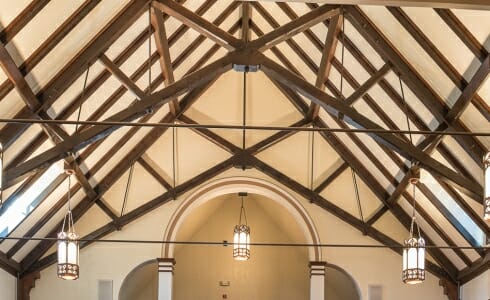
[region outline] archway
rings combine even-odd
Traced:
[[[190,213],[205,203],[219,196],[241,192],[248,192],[246,193],[261,195],[277,203],[289,212],[300,227],[302,231],[307,243],[314,244],[320,244],[320,239],[317,231],[311,218],[300,202],[285,190],[267,181],[261,179],[244,177],[233,177],[216,180],[206,185],[197,190],[185,200],[173,214],[166,229],[163,239],[165,241],[173,241],[182,225]],[[309,247],[309,253],[310,261],[322,261],[322,251],[321,247]],[[164,244],[162,247],[162,257],[173,257],[175,244]]]
[[[352,276],[343,269],[336,265],[327,264],[326,269],[325,282],[325,292],[329,300],[361,300],[361,293],[358,285]]]
[[[118,300],[157,300],[158,282],[158,277],[157,273],[158,265],[157,260],[153,259],[142,263],[136,267],[126,276],[121,285],[118,296]]]

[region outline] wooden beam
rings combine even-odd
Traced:
[[[212,131],[206,128],[192,128],[192,130],[212,143],[226,151],[232,154],[236,153],[240,148]],[[194,125],[198,124],[198,123],[186,115],[181,114],[178,119],[186,124],[190,124]]]
[[[199,174],[171,190],[170,190],[142,205],[121,217],[117,220],[110,223],[90,233],[82,238],[87,239],[101,239],[107,235],[139,218],[149,212],[157,208],[178,196],[183,194],[197,187],[212,178],[231,168],[233,163],[234,157],[228,159]],[[39,271],[56,262],[57,254],[49,255],[30,265],[28,269],[24,269],[22,273],[27,274],[33,272]],[[82,249],[90,244],[90,243],[85,242],[80,244]]]
[[[424,104],[428,108],[439,123],[445,122],[445,116],[447,109],[444,105],[444,102],[428,84],[402,56],[386,38],[381,34],[379,30],[362,11],[359,7],[348,6],[344,9],[349,13],[345,16],[348,17],[351,23],[364,37],[373,48],[387,61],[393,64],[397,71],[401,73],[405,83]],[[483,146],[475,139],[471,137],[456,136],[455,138],[463,147],[475,162],[480,163],[484,153]],[[460,131],[466,131],[465,127],[458,122],[454,124],[454,129]]]
[[[339,15],[340,10],[337,6],[325,5],[319,7],[316,9],[270,32],[249,43],[250,49],[256,49],[261,52],[265,51],[303,31],[325,20],[334,16]]]
[[[347,97],[345,101],[347,105],[352,105],[358,100],[361,98],[376,84],[391,70],[391,64],[387,63],[381,68],[373,75],[363,84],[353,93],[348,97]]]
[[[335,54],[338,42],[338,35],[342,28],[343,22],[343,15],[339,14],[331,18],[329,25],[327,34],[320,65],[318,72],[315,86],[320,89],[323,90],[325,87],[324,83],[328,80],[330,74],[331,66],[332,66],[331,62]],[[308,117],[313,120],[318,116],[320,106],[315,103],[312,103],[309,108]]]
[[[251,17],[252,11],[250,3],[246,2],[242,2],[241,7],[240,5],[241,12],[240,10],[241,20],[241,29],[240,36],[242,40],[246,43],[250,41],[251,39],[251,32],[250,28],[251,22]]]
[[[319,194],[331,183],[346,170],[349,166],[346,162],[342,161],[340,165],[321,182],[314,190],[314,192]]]
[[[171,0],[160,0],[151,2],[154,7],[171,16],[176,18],[189,27],[197,31],[221,46],[229,50],[233,50],[241,47],[242,41],[234,37],[225,31],[181,5]]]
[[[315,204],[321,207],[351,226],[384,245],[393,246],[400,246],[399,242],[395,241],[382,233],[371,226],[367,226],[357,218],[342,209],[320,195],[314,192],[297,182],[261,161],[254,157],[250,157],[251,161],[253,161],[254,167],[290,189]],[[448,279],[452,281],[451,276],[443,269],[428,261],[426,263],[427,270],[437,276]],[[391,249],[401,255],[401,248],[393,248]]]
[[[164,175],[160,172],[156,170],[159,169],[158,165],[149,157],[145,154],[140,157],[137,160],[140,165],[167,190],[171,190],[173,188],[167,181],[163,176]]]
[[[99,184],[95,189],[98,193],[98,197],[102,197],[107,190],[118,180],[137,158],[142,156],[147,150],[167,129],[161,128],[153,128],[143,139],[137,146],[128,153]],[[43,241],[22,260],[21,264],[24,274],[52,245],[54,241]],[[206,84],[193,89],[192,91],[186,94],[181,101],[180,106],[182,109],[180,113],[185,112],[214,82],[218,75]],[[95,202],[98,198],[85,197],[73,210],[73,215],[76,222]],[[123,143],[130,138],[129,134],[138,132],[138,128],[132,128],[122,139],[120,142]],[[165,123],[174,121],[176,116],[168,114],[160,121]],[[44,225],[38,222],[31,231],[34,234]],[[108,160],[112,153],[108,153],[101,159],[102,163]],[[117,218],[113,223],[116,229],[121,227]],[[56,236],[56,229],[47,235],[50,236]],[[57,210],[51,208],[50,214],[54,215]],[[120,149],[119,144],[114,149]],[[98,164],[99,169],[103,164]],[[49,217],[43,221],[47,222]],[[58,224],[57,229],[62,224]]]
[[[268,58],[263,57],[263,60],[261,69],[269,76],[291,87],[311,100],[316,102],[332,115],[338,116],[339,112],[346,116],[348,123],[357,128],[379,129],[382,128],[368,118],[360,114],[354,109],[346,105],[341,101],[330,96],[310,84]],[[481,197],[482,193],[482,189],[481,185],[460,175],[410,144],[399,137],[394,135],[378,134],[374,134],[373,137],[379,142],[388,146],[407,158],[416,160],[427,169],[459,186],[461,190],[473,197]]]
[[[34,0],[29,3],[6,27],[1,30],[0,35],[0,42],[6,44],[10,42],[33,18],[48,4],[49,4],[50,0]]]
[[[117,78],[121,83],[124,86],[131,92],[140,100],[147,96],[136,84],[136,83],[131,80],[117,65],[104,54],[99,55],[99,60],[113,76]]]
[[[58,99],[74,81],[82,75],[88,63],[93,63],[98,59],[99,55],[111,46],[117,38],[121,36],[142,14],[148,7],[148,0],[135,0],[130,2],[120,11],[115,15],[104,29],[98,34],[68,63],[65,66],[37,95],[39,100],[43,104],[42,109],[46,109],[50,107],[52,103]]]
[[[465,26],[450,9],[435,9],[435,11],[468,48],[480,61],[483,61],[488,54],[488,52],[485,48],[476,38]]]
[[[490,252],[488,249],[485,256],[481,258],[476,261],[470,266],[460,271],[458,276],[458,280],[463,284],[468,282],[475,278],[481,274],[488,270],[490,270]]]
[[[170,48],[167,36],[163,15],[160,11],[156,11],[154,7],[152,7],[151,12],[151,22],[153,27],[155,31],[154,37],[157,50],[159,54],[159,59],[160,67],[164,78],[165,87],[175,82],[174,74],[174,70],[172,64],[170,54]],[[169,103],[170,110],[175,116],[180,109],[178,106],[178,99],[174,98]]]
[[[386,6],[409,7],[411,6],[416,7],[431,7],[436,8],[459,9],[484,10],[490,10],[490,5],[487,0],[415,0],[345,0],[341,2],[345,5],[369,5]],[[319,3],[336,4],[340,1],[332,0],[321,0],[314,2]],[[310,2],[310,0],[294,0],[294,2]],[[268,2],[277,2],[282,0],[262,0]],[[253,0],[243,0],[246,1],[255,1]]]
[[[140,101],[110,117],[107,121],[128,121],[136,119],[147,113],[148,111],[165,104],[172,99],[208,82],[212,79],[231,69],[231,64],[238,55],[229,54],[224,57],[210,64],[158,92],[146,97]],[[96,141],[108,135],[118,128],[114,126],[94,126],[72,136],[67,140],[16,167],[6,171],[4,178],[5,187],[9,187],[13,182],[49,165],[54,162],[67,156],[68,152],[75,152]]]

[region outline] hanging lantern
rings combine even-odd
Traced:
[[[416,221],[415,208],[415,197],[416,185],[419,179],[418,174],[413,174],[413,176],[410,181],[413,187],[413,200],[414,198],[413,206],[412,219],[410,229],[410,237],[404,241],[403,250],[403,256],[402,279],[405,284],[417,284],[423,282],[425,279],[425,240],[421,236],[419,227]],[[417,236],[414,236],[414,226],[416,226],[417,232]]]
[[[485,156],[483,161],[484,165],[484,219],[488,222],[490,222],[490,152],[488,152]]]
[[[75,280],[79,278],[79,247],[78,236],[75,231],[73,218],[70,203],[70,197],[71,175],[72,171],[67,171],[69,184],[68,201],[68,210],[63,221],[62,231],[58,233],[58,262],[57,273],[59,278],[66,280]]]
[[[403,262],[402,279],[404,283],[411,284],[416,284],[420,283],[425,280],[425,241],[419,234],[418,238],[412,236],[412,233],[410,238],[404,241],[403,256]],[[411,222],[415,222],[414,220]]]
[[[233,256],[235,260],[242,261],[248,260],[250,257],[250,228],[247,224],[247,221],[245,211],[243,204],[243,197],[248,195],[246,193],[238,193],[241,198],[242,202],[241,203],[239,222],[234,228]],[[242,212],[245,220],[245,224],[242,224]]]

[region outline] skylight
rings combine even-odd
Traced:
[[[427,186],[441,202],[453,217],[452,219],[460,224],[453,224],[456,226],[461,225],[471,236],[477,244],[476,246],[480,246],[484,244],[484,233],[472,219],[457,203],[440,185],[435,179],[434,177],[426,172],[426,180],[423,180],[423,183],[427,185]]]
[[[59,176],[62,171],[59,164],[53,164],[40,178],[23,193],[11,202],[11,204],[3,208],[2,214],[0,216],[0,237],[5,237],[14,229],[35,209],[42,199],[39,199],[39,195]]]

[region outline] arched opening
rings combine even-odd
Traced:
[[[176,263],[173,282],[174,291],[173,300],[198,299],[307,299],[309,291],[309,262],[308,249],[304,247],[273,247],[251,246],[251,258],[247,261],[235,261],[232,256],[232,246],[182,245],[175,245],[174,256]],[[240,206],[240,198],[235,194],[225,194],[205,203],[188,215],[189,222],[184,222],[176,236],[176,240],[195,241],[231,241],[233,236],[233,227],[238,221]],[[292,219],[291,215],[277,203],[258,194],[249,194],[245,201],[248,224],[251,228],[251,239],[255,242],[290,243],[304,243],[305,239],[298,225]]]
[[[158,282],[158,272],[157,274],[158,265],[156,260],[150,260],[139,265],[130,272],[125,278],[120,289],[118,299],[121,300],[157,300]]]
[[[328,264],[326,268],[325,281],[325,293],[329,300],[361,300],[361,295],[360,290],[357,284],[353,278],[346,271],[339,267],[335,265]]]

